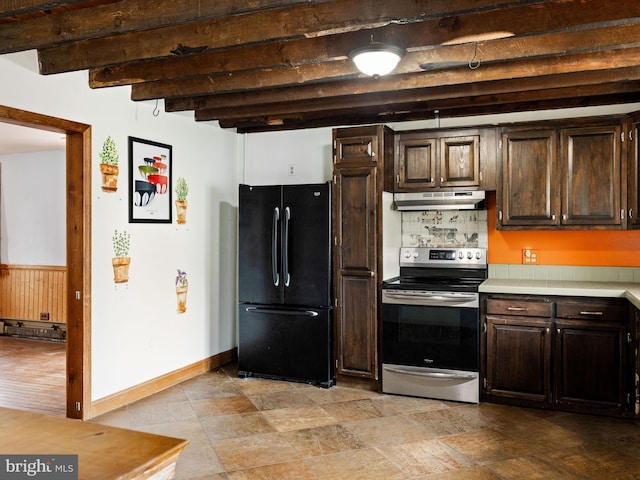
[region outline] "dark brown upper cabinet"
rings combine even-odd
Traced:
[[[416,131],[396,134],[395,163],[395,191],[401,192],[412,191],[423,191],[433,189],[448,189],[465,188],[495,190],[495,129],[469,129]]]
[[[604,120],[594,120],[574,124],[503,128],[501,136],[502,177],[498,195],[498,229],[626,229],[626,187],[623,181],[626,177],[624,130],[625,121],[619,117]]]
[[[627,214],[628,228],[635,229],[640,229],[640,142],[638,139],[640,132],[640,112],[635,112],[628,117],[627,137],[628,142],[627,159],[628,164],[627,169],[627,199],[628,205]]]
[[[568,225],[612,226],[618,228],[626,226],[624,211],[621,207],[621,195],[622,143],[621,139],[622,127],[620,121],[599,126],[560,129],[563,168],[562,215],[561,224]]]
[[[551,129],[519,130],[505,129],[502,133],[502,188],[499,194],[503,207],[498,206],[498,227],[551,227],[559,224],[560,202],[560,177],[557,158],[557,133]]]

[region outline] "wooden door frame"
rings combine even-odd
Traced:
[[[85,419],[91,418],[91,385],[90,381],[91,363],[91,188],[91,126],[58,118],[30,112],[0,105],[0,122],[45,130],[66,135],[66,233],[67,307],[66,372],[66,414],[68,418]]]

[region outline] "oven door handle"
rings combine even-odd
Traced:
[[[442,379],[465,380],[472,380],[477,379],[475,375],[454,374],[450,373],[430,372],[419,372],[410,370],[406,370],[399,368],[388,367],[384,367],[384,370],[394,373],[405,374],[423,377]]]
[[[426,301],[432,301],[452,303],[458,303],[466,301],[473,301],[477,298],[474,294],[468,295],[461,294],[453,296],[448,296],[450,295],[440,293],[436,294],[423,293],[425,292],[417,293],[399,293],[391,291],[387,291],[385,294],[390,298],[397,299],[423,299]]]

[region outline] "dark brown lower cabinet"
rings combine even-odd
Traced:
[[[542,402],[548,402],[550,398],[550,337],[548,333],[550,320],[522,317],[504,318],[492,316],[487,316],[486,320],[487,328],[487,384],[485,392],[490,395],[523,400],[537,403]]]
[[[626,299],[596,299],[572,297],[545,297],[491,294],[484,297],[482,321],[484,334],[482,338],[484,381],[481,400],[552,409],[619,416],[634,414],[635,400],[634,382],[635,376],[635,327]]]

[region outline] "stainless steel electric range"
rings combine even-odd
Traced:
[[[476,248],[400,248],[400,276],[383,282],[382,301],[382,322],[383,361],[382,382],[383,392],[397,394],[474,403],[479,402],[479,286],[487,277],[486,249]]]

